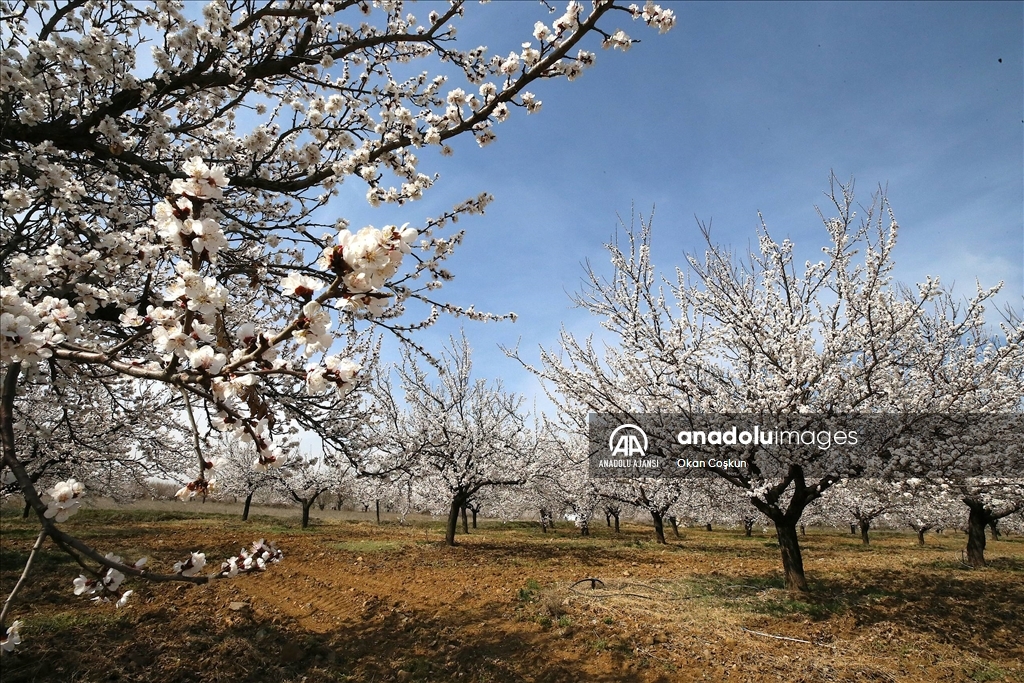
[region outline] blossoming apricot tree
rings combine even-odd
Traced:
[[[603,354],[563,330],[559,349],[541,351],[539,365],[524,364],[569,400],[595,412],[687,416],[743,414],[778,420],[809,414],[829,416],[872,414],[894,417],[894,430],[880,429],[870,448],[855,450],[843,466],[834,470],[824,451],[816,448],[744,453],[753,464],[746,469],[708,469],[741,490],[756,509],[775,523],[787,588],[807,591],[797,530],[804,509],[845,476],[900,476],[937,477],[958,484],[973,517],[971,551],[983,564],[984,523],[1020,509],[1021,434],[1020,422],[1024,352],[1024,323],[1011,310],[998,331],[988,328],[983,313],[999,288],[981,289],[962,303],[952,298],[933,277],[912,289],[892,281],[897,228],[884,195],[877,197],[862,221],[856,221],[852,188],[833,181],[831,197],[836,216],[822,219],[828,236],[822,259],[799,268],[791,240],[776,241],[763,225],[755,249],[742,256],[712,242],[709,230],[702,228],[707,245],[704,255],[688,255],[675,280],[660,282],[651,260],[650,221],[628,234],[626,245],[608,244],[614,271],[609,279],[589,269],[577,304],[599,316],[614,340]],[[928,415],[950,438],[922,439],[912,436]],[[994,416],[979,424],[970,416]],[[997,424],[998,435],[986,427]]]
[[[188,416],[199,467],[191,491],[208,489],[199,431],[211,425],[252,444],[259,467],[281,464],[280,437],[301,429],[318,433],[328,459],[344,451],[344,444],[321,426],[347,401],[365,359],[364,346],[340,352],[334,345],[363,320],[404,338],[444,312],[481,318],[494,317],[434,299],[434,291],[452,275],[441,266],[462,238],[438,232],[464,215],[483,212],[491,196],[483,193],[417,225],[350,228],[345,218],[321,219],[346,178],[363,183],[371,206],[416,201],[437,179],[420,169],[420,153],[451,154],[450,139],[472,135],[482,147],[495,138],[493,128],[517,108],[536,113],[542,102],[526,88],[540,79],[575,78],[595,60],[582,43],[595,35],[606,48],[628,49],[632,41],[622,30],[602,28],[616,17],[639,19],[663,33],[676,21],[671,10],[599,0],[587,8],[574,0],[552,24],[538,21],[521,51],[489,57],[485,46],[466,50],[455,44],[456,22],[465,12],[464,0],[453,0],[417,20],[400,0],[319,2],[214,0],[194,14],[187,3],[72,0],[0,3],[3,41],[0,52],[0,226],[2,382],[0,413],[4,466],[44,525],[36,549],[47,537],[84,562],[133,576],[203,582],[208,577],[183,571],[161,575],[111,559],[62,531],[35,486],[16,446],[15,406],[58,377],[82,374],[103,391],[128,378],[127,387],[158,385],[174,399],[152,424]],[[415,301],[426,307],[413,323],[398,320]],[[407,65],[442,62],[436,75]],[[18,590],[17,586],[0,614],[0,629]],[[6,652],[19,638],[14,627],[2,648]],[[453,73],[469,86],[448,87]]]
[[[522,407],[523,397],[504,389],[500,381],[489,383],[482,379],[473,379],[469,344],[464,335],[459,342],[452,338],[438,363],[436,383],[410,352],[405,353],[402,364],[396,369],[403,394],[400,398],[388,378],[381,382],[377,391],[380,420],[374,423],[376,448],[382,462],[390,463],[389,470],[406,472],[419,497],[431,512],[447,514],[446,543],[454,545],[458,515],[480,494],[488,490],[521,487],[531,480],[538,467],[536,430],[531,429]]]

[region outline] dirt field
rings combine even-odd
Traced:
[[[14,616],[24,621],[23,644],[3,661],[3,683],[25,681],[306,681],[462,681],[475,683],[513,681],[1024,681],[1024,537],[990,542],[990,568],[973,571],[959,564],[962,534],[929,535],[927,547],[919,548],[913,535],[876,533],[869,548],[851,535],[812,530],[802,540],[812,596],[796,600],[782,589],[777,548],[769,535],[687,529],[667,547],[654,544],[650,529],[628,525],[618,536],[602,526],[584,539],[568,523],[545,535],[536,525],[488,523],[446,548],[440,523],[375,524],[369,519],[325,519],[303,532],[291,518],[257,515],[248,524],[226,514],[199,514],[195,506],[163,510],[85,510],[65,525],[102,551],[114,551],[131,561],[144,554],[162,571],[192,550],[203,550],[212,563],[261,537],[276,541],[286,559],[265,573],[196,587],[126,581],[136,591],[126,609],[91,603],[72,594],[72,580],[80,573],[74,562],[47,545]],[[39,527],[8,514],[0,526],[0,587],[6,597],[16,578]],[[574,582],[590,576],[604,581],[595,588]]]

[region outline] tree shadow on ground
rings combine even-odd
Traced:
[[[330,681],[534,681],[538,683],[585,680],[599,682],[672,680],[646,670],[652,663],[634,658],[630,648],[567,648],[567,641],[556,630],[524,629],[522,623],[509,630],[493,627],[496,604],[483,609],[460,610],[457,606],[440,614],[380,607],[359,623],[351,623],[321,634],[305,630],[289,619],[260,619],[247,610],[235,613],[222,608],[201,616],[189,610],[161,607],[99,618],[75,617],[47,628],[34,619],[32,650],[5,657],[4,682],[71,680],[182,683],[200,681],[266,680],[323,683]],[[604,657],[604,661],[588,665],[588,660]]]
[[[736,608],[779,618],[826,621],[842,616],[852,617],[854,627],[893,626],[906,632],[927,635],[939,642],[1024,660],[1024,644],[1019,637],[1024,631],[1024,582],[986,570],[908,572],[896,569],[873,569],[869,571],[849,571],[839,577],[811,578],[809,594],[796,594],[784,590],[781,576],[758,577],[727,575],[691,579],[708,596],[730,598]],[[990,564],[1017,571],[1024,562],[1011,558],[998,558]],[[737,594],[737,587],[750,589]]]

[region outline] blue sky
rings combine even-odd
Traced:
[[[987,286],[1006,281],[1001,300],[1021,307],[1024,273],[1024,12],[1022,3],[667,3],[678,15],[678,26],[664,36],[619,16],[607,28],[621,28],[642,41],[626,53],[599,50],[596,66],[574,82],[546,82],[533,89],[545,105],[532,117],[519,110],[497,129],[498,141],[481,150],[469,139],[450,160],[424,157],[423,168],[443,174],[424,200],[398,210],[348,207],[354,226],[418,220],[486,189],[496,197],[487,214],[458,224],[468,230],[465,243],[449,263],[457,279],[442,290],[450,301],[494,312],[517,311],[518,323],[483,324],[446,319],[418,339],[433,350],[464,324],[473,349],[477,376],[502,378],[507,386],[534,397],[538,383],[496,347],[519,343],[525,357],[536,360],[538,345],[554,346],[561,325],[578,332],[598,331],[597,320],[571,306],[566,292],[579,290],[584,259],[609,272],[603,244],[613,235],[619,214],[628,221],[631,207],[646,214],[656,205],[654,261],[669,273],[687,250],[702,250],[695,219],[712,222],[716,241],[744,249],[754,237],[760,210],[775,238],[791,237],[801,255],[816,256],[825,236],[813,206],[825,208],[829,173],[856,179],[858,200],[866,204],[879,184],[885,185],[900,227],[896,277],[911,284],[935,274],[962,293],[973,293],[975,277]],[[501,2],[469,7],[458,37],[503,54],[529,39],[534,20],[554,18],[533,2]],[[412,12],[426,14],[425,5],[410,5]]]

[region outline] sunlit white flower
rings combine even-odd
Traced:
[[[189,558],[184,561],[176,562],[173,567],[174,572],[186,577],[192,577],[199,573],[206,564],[205,553],[192,552]]]
[[[208,218],[200,220],[194,220],[190,219],[186,222],[190,233],[195,236],[191,241],[191,247],[197,253],[206,252],[211,261],[216,261],[218,252],[229,245],[225,236],[217,221]]]
[[[137,309],[133,307],[126,310],[119,317],[121,324],[126,327],[138,327],[145,324],[145,318],[139,314]]]
[[[227,362],[227,358],[223,353],[219,353],[211,346],[202,346],[195,350],[188,351],[187,355],[189,362],[193,369],[197,370],[201,370],[208,374],[213,375],[218,374]]]
[[[308,300],[315,292],[323,287],[324,283],[313,277],[304,274],[292,272],[281,280],[281,287],[284,294]]]
[[[326,376],[326,369],[320,366],[316,366],[309,369],[306,376],[307,395],[315,395],[323,393],[328,388],[328,382]]]
[[[4,191],[2,195],[5,203],[4,212],[9,215],[15,214],[28,208],[31,204],[31,197],[26,191],[20,188],[13,188]]]
[[[73,581],[75,595],[91,595],[95,592],[98,585],[97,581],[90,579],[83,575],[81,575]]]
[[[154,327],[152,334],[154,341],[154,347],[158,353],[164,354],[165,359],[169,359],[172,354],[184,358],[188,352],[195,348],[195,341],[180,328],[180,325],[169,329],[162,327]]]
[[[628,51],[632,45],[632,41],[626,33],[620,29],[602,41],[602,47],[606,49],[610,48],[617,49],[624,51]]]
[[[352,381],[357,374],[362,368],[362,366],[348,358],[342,358],[338,356],[328,356],[325,360],[326,365],[337,377],[343,381],[348,382]]]
[[[128,599],[133,594],[133,590],[126,590],[116,602],[116,607],[119,608],[126,606]]]
[[[248,345],[256,341],[255,326],[253,323],[245,323],[240,326],[236,332],[236,337],[243,345]]]
[[[536,99],[535,95],[529,92],[523,92],[521,95],[521,100],[527,111],[530,114],[538,112],[541,108],[542,102]]]
[[[76,513],[80,505],[79,497],[84,493],[84,485],[72,478],[66,481],[57,483],[42,496],[42,501],[47,504],[47,509],[44,514],[45,517],[59,523],[63,522]]]
[[[15,620],[7,630],[5,638],[0,641],[0,652],[4,653],[13,651],[15,647],[22,642],[20,635],[19,630],[24,623],[20,620]]]

